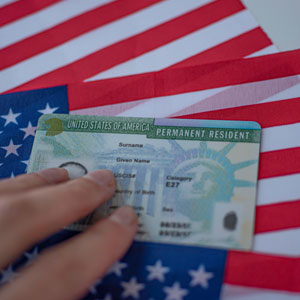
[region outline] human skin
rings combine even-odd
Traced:
[[[85,216],[113,196],[116,186],[113,173],[108,170],[98,170],[90,173],[78,179],[69,180],[66,169],[54,168],[35,173],[23,175],[14,178],[0,181],[0,270],[6,267],[31,246],[63,227]],[[69,300],[77,299],[84,295],[95,281],[103,276],[114,262],[122,257],[131,244],[137,229],[137,217],[131,208],[125,206],[117,210],[107,218],[96,223],[83,233],[61,244],[41,253],[35,262],[23,268],[16,279],[0,288],[0,300],[42,299]]]

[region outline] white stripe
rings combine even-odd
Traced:
[[[270,204],[288,201],[299,200],[300,198],[300,174],[295,174],[291,175],[281,176],[269,178],[258,180],[258,184],[257,205],[261,205]]]
[[[143,104],[139,105],[127,110],[123,113],[119,114],[119,116],[154,117],[165,117],[194,104],[206,99],[207,98],[225,90],[227,87],[223,88],[218,88],[187,93],[174,95],[170,96],[166,96],[149,99],[144,99],[146,100]]]
[[[5,6],[14,2],[17,2],[19,0],[0,0],[0,8]]]
[[[136,106],[121,113],[120,116],[145,117],[167,117],[172,115],[176,116],[184,114],[180,110],[187,108],[192,105],[200,102],[225,90],[236,87],[234,86],[228,86],[230,87],[225,87],[180,94],[153,98],[143,99],[140,103],[136,101]],[[263,135],[263,140],[267,141],[263,145],[262,151],[271,151],[267,149],[274,148],[278,147],[283,148],[289,148],[299,144],[297,137],[298,135],[298,129],[297,125],[285,128],[284,126],[280,126],[279,132],[275,126],[273,130],[266,130]],[[271,97],[269,102],[300,97],[300,84],[296,84],[295,86],[278,93]],[[264,84],[264,82],[269,85],[272,83],[276,86],[276,82],[280,80],[286,80],[288,77],[280,79],[274,79],[266,81],[258,82],[258,84]],[[211,108],[211,110],[224,109],[222,102],[220,100],[219,107],[215,104]],[[281,134],[282,130],[285,133],[290,130],[290,134],[284,137],[284,142],[281,142]],[[248,86],[257,84],[255,83],[240,84],[239,87],[247,89]],[[236,102],[233,98],[230,107],[236,106]],[[198,113],[204,111],[204,109],[195,110],[193,113]],[[271,133],[276,131],[277,138],[274,139],[274,134]],[[222,93],[219,98],[222,100]],[[228,109],[228,104],[224,107]],[[89,108],[88,110],[93,110],[93,108]],[[238,97],[236,93],[234,97]],[[257,101],[261,103],[265,101]],[[246,105],[249,103],[244,103],[242,104]],[[288,144],[285,140],[289,140]],[[241,97],[242,95],[242,89],[241,91]]]
[[[213,47],[250,30],[258,26],[257,22],[249,12],[245,10],[226,18],[225,18],[206,27],[183,37],[156,49],[150,52],[128,61],[96,75],[88,79],[87,81],[121,76],[156,71],[163,69],[201,52]]]
[[[112,1],[113,0],[65,0],[41,10],[35,13],[15,21],[4,26],[0,30],[0,49],[6,47],[24,39],[48,29],[71,18],[81,14]]]
[[[300,228],[295,229],[291,229],[278,231],[267,233],[258,234],[254,236],[254,244],[253,251],[258,252],[272,254],[280,255],[299,256],[300,254]]]
[[[290,76],[298,78],[299,83],[291,87],[264,100],[259,103],[262,103],[271,102],[275,101],[279,101],[285,99],[299,98],[300,96],[300,76]]]
[[[300,147],[300,123],[293,123],[295,124],[284,125],[265,128],[262,131],[261,152],[264,152],[289,148]]]
[[[221,300],[300,300],[300,293],[295,293],[282,291],[263,289],[247,287],[238,286],[236,285],[224,284],[222,287]]]
[[[262,49],[261,50],[254,53],[246,57],[248,58],[260,56],[265,55],[271,54],[278,53],[278,50],[275,45],[271,45],[267,47]]]
[[[91,31],[61,45],[31,58],[6,69],[0,73],[0,93],[16,87],[37,77],[61,67],[65,66],[96,51],[115,43],[121,40],[140,33],[148,29],[170,20],[199,7],[212,1],[213,0],[192,0],[188,1],[176,0],[168,0],[157,4],[130,15],[111,23]]]

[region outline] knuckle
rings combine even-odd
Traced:
[[[81,178],[77,180],[72,182],[68,182],[68,189],[69,197],[75,199],[71,201],[77,201],[90,203],[94,205],[95,203],[100,204],[104,201],[102,200],[108,199],[112,197],[114,193],[114,189],[108,186],[108,187],[104,186],[102,187],[96,183],[91,180],[85,178]],[[82,200],[86,200],[87,201],[82,201]]]
[[[29,182],[33,182],[32,181],[37,183],[38,184],[47,184],[48,182],[48,180],[44,177],[42,176],[38,173],[31,173],[33,174],[24,175],[24,181],[25,179]]]
[[[30,186],[34,184],[39,185],[48,183],[46,179],[39,174],[37,173],[32,173],[30,174],[25,174],[17,176],[15,180],[17,180],[16,183],[17,185],[25,187]]]
[[[83,217],[89,213],[98,206],[99,201],[99,197],[101,197],[101,193],[99,193],[99,189],[96,184],[85,179],[78,179],[80,180],[75,180],[68,183],[62,188],[58,196],[62,200],[64,200],[60,202],[60,213],[67,219],[73,219],[76,215],[78,218]]]
[[[86,196],[91,194],[92,193],[98,193],[100,189],[100,187],[95,183],[85,178],[80,178],[80,179],[69,182],[72,187],[72,191],[77,194],[81,196],[81,195]]]

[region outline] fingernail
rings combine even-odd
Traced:
[[[91,179],[99,185],[102,186],[108,186],[110,187],[115,186],[115,180],[113,172],[109,170],[96,170],[84,176],[85,177]]]
[[[119,208],[111,215],[110,215],[109,219],[122,225],[126,225],[126,226],[135,224],[137,221],[137,217],[134,211],[131,207],[127,206],[124,206]]]
[[[69,179],[67,171],[61,168],[48,168],[50,169],[45,169],[38,172],[36,172],[50,183],[59,183],[65,181]]]

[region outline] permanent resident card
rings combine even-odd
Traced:
[[[261,132],[260,126],[256,122],[143,118],[86,116],[52,114],[42,116],[39,121],[29,166],[27,172],[33,172],[52,167],[62,167],[68,170],[70,178],[76,178],[96,169],[111,169],[118,184],[114,197],[86,217],[67,227],[73,230],[83,230],[100,219],[108,215],[121,205],[131,205],[139,216],[139,228],[135,240],[185,244],[238,249],[250,249],[252,244],[255,210],[258,163]]]

